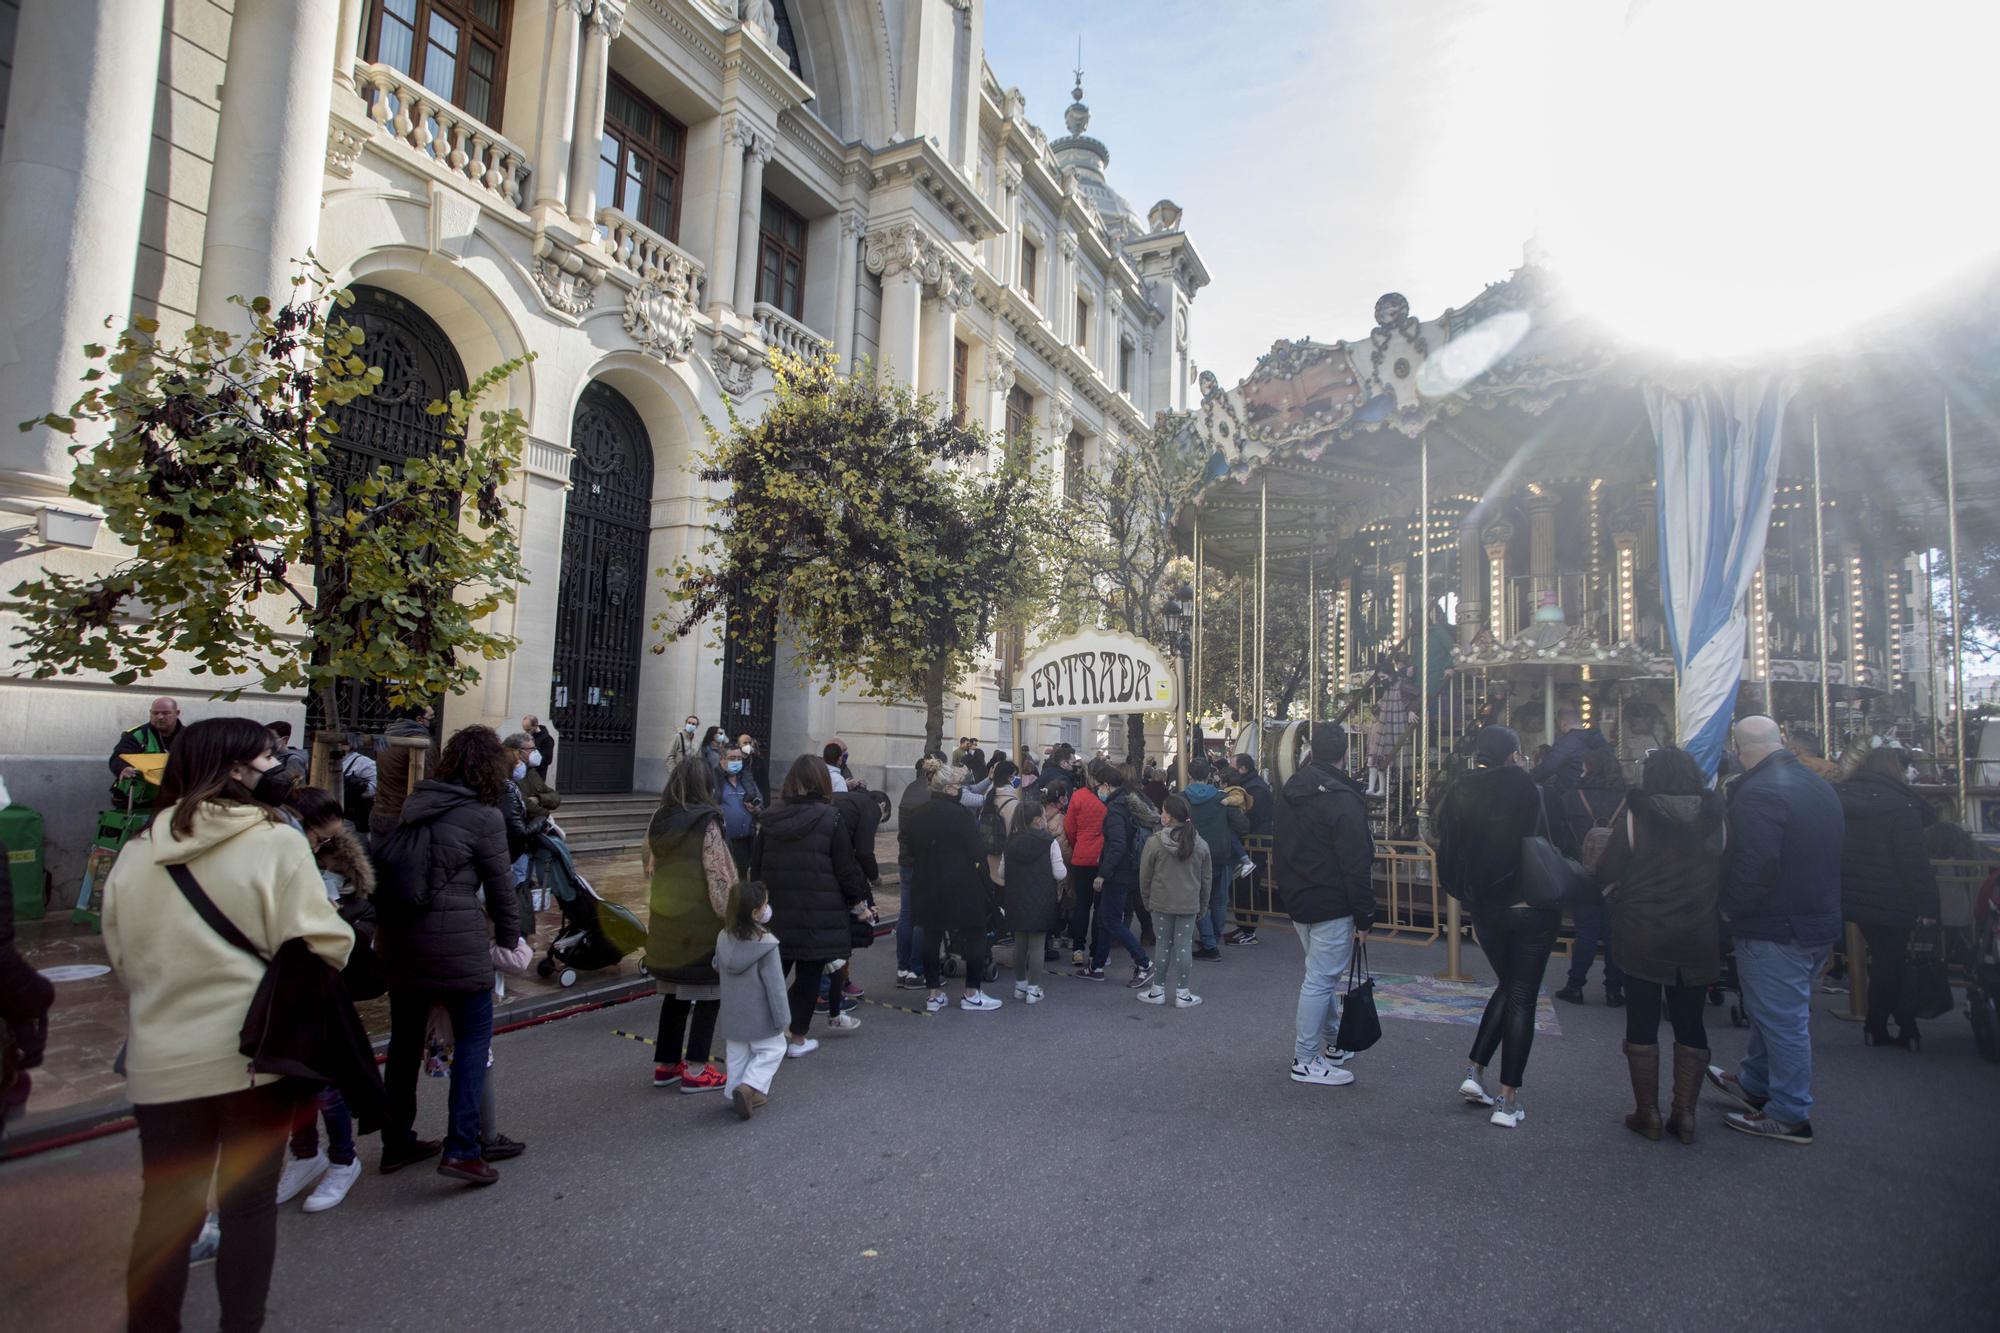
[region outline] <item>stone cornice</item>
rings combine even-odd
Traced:
[[[723,68],[724,62],[720,28],[714,11],[706,6],[691,3],[687,0],[646,0],[646,8],[678,41],[681,46],[695,55],[719,73]]]
[[[723,36],[722,43],[722,65],[725,81],[734,76],[761,92],[775,104],[780,112],[801,107],[814,96],[813,89],[790,70],[782,55],[742,29],[740,25]]]
[[[1114,421],[1135,437],[1146,429],[1145,418],[1136,406],[1115,390],[1080,352],[1061,341],[1036,309],[1016,292],[1001,285],[982,269],[975,278],[973,297],[1014,331],[1018,346],[1029,350],[1051,370],[1053,393],[1060,386],[1096,407],[1110,421]]]
[[[974,185],[951,166],[929,141],[915,138],[875,152],[871,162],[871,185],[878,189],[900,179],[911,179],[963,228],[974,242],[1005,231],[1005,221],[979,194]]]

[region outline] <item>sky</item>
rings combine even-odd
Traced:
[[[1002,87],[1020,87],[1031,118],[1054,138],[1061,135],[1080,35],[1090,130],[1112,153],[1107,177],[1141,216],[1160,197],[1173,198],[1213,280],[1193,305],[1194,360],[1234,385],[1280,337],[1364,338],[1373,325],[1373,303],[1384,291],[1401,290],[1424,318],[1464,303],[1515,269],[1533,225],[1531,168],[1519,149],[1545,102],[1528,56],[1539,0],[1514,0],[1508,20],[1487,0],[988,0],[985,10],[986,55]],[[1483,104],[1475,117],[1446,109]],[[1454,90],[1448,99],[1426,93],[1442,85]]]
[[[1194,360],[1234,386],[1277,338],[1364,339],[1378,295],[1399,290],[1426,320],[1508,277],[1533,239],[1583,305],[1633,337],[1685,355],[1725,357],[1826,339],[1950,284],[1974,262],[1991,262],[2000,179],[1976,166],[1990,119],[1991,53],[2000,43],[1999,0],[1478,0],[986,0],[985,53],[1001,85],[1021,88],[1032,120],[1059,137],[1080,35],[1090,131],[1110,148],[1109,179],[1142,218],[1156,199],[1173,198],[1213,280],[1194,302]]]

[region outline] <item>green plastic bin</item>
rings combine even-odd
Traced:
[[[14,914],[16,921],[42,918],[45,910],[44,821],[40,812],[14,803],[0,812],[0,848],[4,848],[11,886]]]

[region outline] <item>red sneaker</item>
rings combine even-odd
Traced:
[[[680,1080],[680,1091],[685,1094],[722,1090],[728,1081],[724,1072],[712,1065],[686,1066]]]
[[[653,1087],[669,1087],[681,1082],[684,1076],[686,1067],[683,1062],[671,1065],[663,1064],[656,1065],[653,1074]]]

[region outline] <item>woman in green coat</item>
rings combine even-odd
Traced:
[[[720,982],[714,964],[714,946],[736,873],[706,761],[695,755],[676,766],[649,827],[641,860],[650,879],[648,936],[644,962],[663,998],[655,1050],[654,1087],[678,1086],[682,1093],[720,1091],[727,1076],[709,1061],[720,1001]]]

